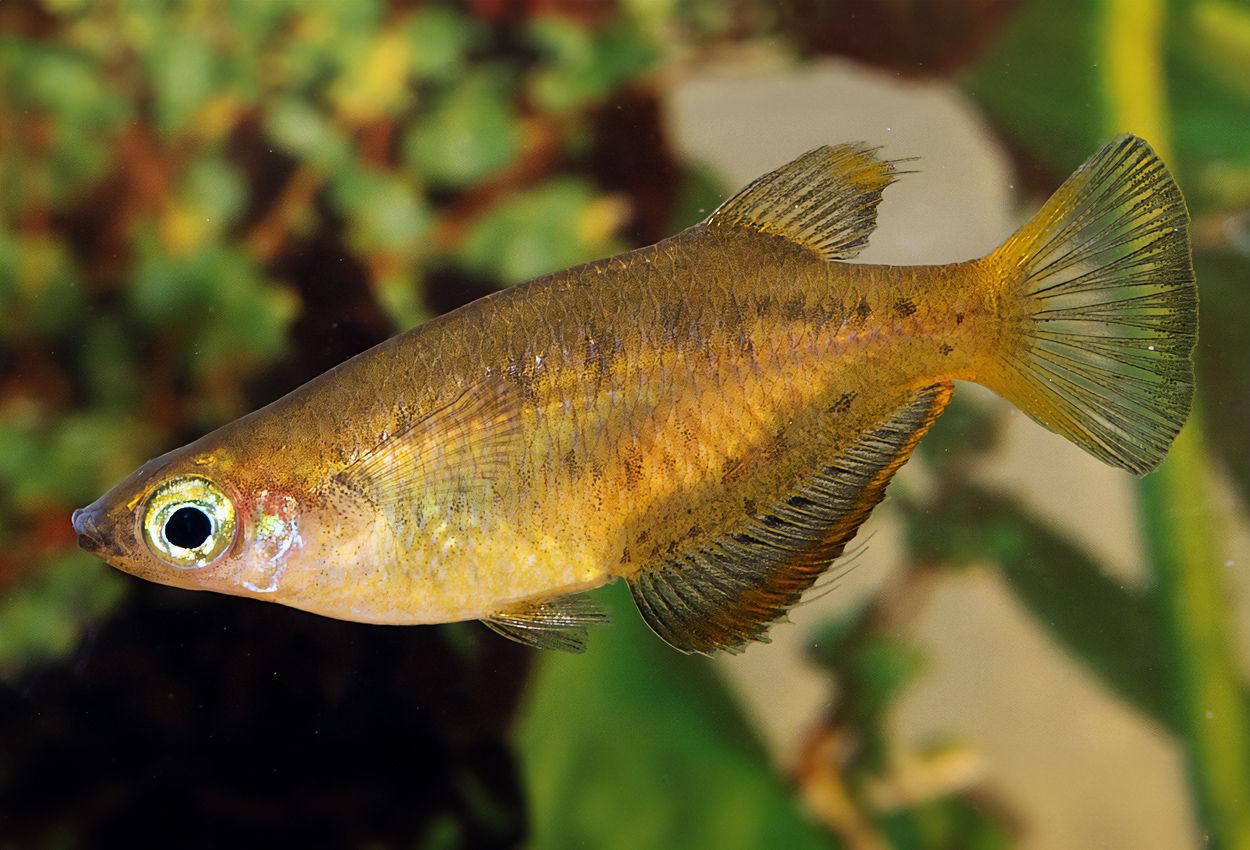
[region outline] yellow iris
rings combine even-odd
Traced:
[[[169,565],[181,569],[199,569],[215,563],[230,547],[235,537],[237,526],[235,509],[229,498],[219,487],[206,479],[194,476],[182,476],[165,481],[150,496],[144,511],[143,532],[146,543],[152,553]]]

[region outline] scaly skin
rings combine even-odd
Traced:
[[[1106,463],[1141,474],[1158,467],[1189,413],[1193,391],[1191,354],[1196,340],[1196,298],[1183,196],[1165,166],[1142,139],[1122,135],[1090,158],[1019,232],[987,258],[943,267],[847,265],[875,227],[875,208],[895,169],[863,144],[818,148],[748,186],[703,223],[655,246],[558,273],[494,295],[382,344],[258,412],[146,465],[73,519],[82,546],[122,569],[159,582],[268,599],[336,617],[387,624],[480,619],[510,637],[537,646],[577,650],[602,614],[575,593],[623,576],[654,631],[684,652],[735,650],[763,635],[839,555],[950,396],[952,378],[978,380]]]
[[[475,618],[516,600],[588,589],[649,566],[687,539],[723,530],[744,515],[774,502],[824,459],[830,459],[926,384],[982,375],[988,347],[1003,344],[997,283],[983,265],[900,267],[829,263],[789,241],[750,230],[699,225],[660,244],[539,279],[478,301],[368,351],[266,407],[144,467],[88,509],[96,552],[121,569],[163,583],[267,599],[334,617],[386,623],[439,622]],[[413,496],[398,523],[349,481],[351,464],[467,393],[512,391],[514,410],[484,489],[453,499],[443,486]],[[216,565],[196,572],[171,568],[149,555],[131,529],[153,483],[186,472],[201,475],[229,491],[244,522],[232,551]],[[292,539],[258,541],[256,529],[285,509]],[[445,437],[465,441],[469,466],[477,446],[497,439],[489,425]]]

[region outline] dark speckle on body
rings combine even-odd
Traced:
[[[896,301],[893,306],[894,311],[899,318],[906,318],[916,313],[917,308],[913,300],[908,298],[903,298]]]

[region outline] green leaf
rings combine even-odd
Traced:
[[[288,329],[298,307],[296,297],[284,288],[269,281],[253,256],[236,246],[223,244],[199,253],[190,269],[192,276],[206,281],[208,312],[194,336],[195,344],[189,349],[193,373],[202,376],[218,369],[239,372],[252,371],[258,363],[271,362],[285,352],[288,340]]]
[[[543,654],[518,726],[518,745],[532,801],[533,847],[577,847],[589,850],[668,848],[828,848],[832,842],[804,819],[792,794],[772,771],[767,757],[707,659],[682,655],[656,638],[639,619],[622,584],[603,594],[614,604],[616,625],[593,632],[585,655]]]
[[[48,110],[60,120],[72,124],[89,124],[98,128],[115,124],[127,113],[127,108],[115,89],[107,84],[106,75],[91,57],[65,45],[0,35],[0,56],[7,56],[3,66],[13,76],[6,83],[6,92],[17,106],[27,109]]]
[[[887,771],[893,748],[886,715],[895,700],[922,671],[926,660],[925,654],[915,646],[893,635],[873,633],[861,644],[855,647],[848,660],[847,669],[839,683],[849,702],[848,714],[861,737],[862,762],[875,774]]]
[[[871,620],[875,613],[870,605],[865,605],[841,615],[827,619],[814,634],[808,650],[809,659],[836,677],[840,702],[839,714],[847,718],[856,730],[858,738],[859,760],[876,774],[888,770],[891,749],[887,712],[906,688],[924,669],[928,657],[920,648],[896,635],[879,631]]]
[[[189,164],[182,180],[181,194],[196,213],[214,221],[220,227],[230,222],[242,211],[247,199],[247,189],[242,176],[236,167],[215,156],[205,155],[197,158]]]
[[[1159,590],[1162,630],[1171,661],[1168,693],[1178,735],[1184,747],[1196,818],[1215,848],[1250,849],[1250,818],[1246,818],[1250,797],[1250,706],[1236,643],[1228,582],[1232,578],[1220,569],[1217,498],[1210,483],[1208,458],[1196,410],[1188,427],[1179,434],[1165,463],[1153,474],[1138,480],[1141,512],[1152,576]]]
[[[279,28],[287,31],[280,47],[273,50],[277,77],[289,94],[310,94],[309,90],[323,91],[337,80],[341,84],[363,68],[370,48],[377,40],[384,11],[378,0],[351,0],[353,2],[291,3],[292,22]]]
[[[602,99],[655,64],[660,54],[658,47],[626,18],[615,21],[609,26],[595,30],[564,16],[548,15],[535,18],[530,27],[530,39],[543,57],[543,62],[532,71],[531,93],[541,107],[551,112],[562,112]]]
[[[32,332],[45,339],[57,339],[77,330],[84,323],[86,305],[81,288],[81,273],[67,245],[53,235],[43,234],[24,235],[0,232],[0,329],[15,336],[26,336]]]
[[[812,663],[836,675],[844,673],[847,669],[853,654],[856,641],[863,634],[865,619],[869,612],[868,606],[862,605],[840,614],[824,619],[813,633],[809,642],[807,656]]]
[[[0,417],[0,478],[7,506],[21,514],[32,515],[47,509],[88,503],[150,456],[154,442],[149,427],[136,423],[128,417],[100,412],[81,412],[53,419],[49,412],[33,406],[15,406]]]
[[[999,423],[986,408],[957,392],[919,445],[917,451],[934,469],[936,475],[942,480],[965,475],[969,463],[974,457],[992,450],[998,438]]]
[[[379,277],[376,281],[376,295],[379,303],[397,330],[404,331],[424,323],[433,317],[423,298],[423,289],[420,278],[414,279],[414,275],[407,268]]]
[[[287,330],[298,306],[294,294],[267,279],[255,258],[242,247],[221,242],[203,243],[189,256],[170,256],[150,231],[139,233],[139,259],[129,297],[134,315],[153,328],[177,333],[184,342],[182,349],[189,372],[200,376],[222,368],[232,371],[254,368],[258,361],[273,360],[286,349]]]
[[[704,221],[732,192],[709,168],[699,165],[687,168],[669,230],[674,233]]]
[[[411,250],[433,225],[433,214],[422,196],[417,193],[408,181],[397,175],[376,171],[366,167],[345,168],[336,175],[330,186],[331,198],[349,219],[348,240],[354,250],[363,254],[376,250]]]
[[[221,71],[203,32],[167,30],[153,40],[148,57],[149,73],[154,95],[154,115],[156,128],[163,136],[170,137],[176,135],[184,130],[198,108],[203,105],[214,92]]]
[[[107,75],[96,60],[82,52],[59,44],[0,35],[0,79],[4,79],[5,93],[16,112],[9,112],[34,126],[44,125],[50,145],[38,154],[29,151],[21,153],[23,170],[31,172],[13,188],[30,192],[27,201],[62,203],[75,201],[82,195],[86,183],[100,177],[109,164],[112,152],[109,143],[113,135],[132,115],[131,105],[107,82]],[[13,161],[6,156],[0,167],[13,167]],[[6,190],[5,204],[11,203]]]
[[[1111,578],[1087,552],[1037,520],[1010,498],[967,484],[926,511],[908,507],[908,545],[915,558],[963,563],[990,560],[1002,570],[1013,592],[1051,635],[1118,695],[1169,730],[1178,729],[1169,694],[1170,670],[1157,601],[1149,592],[1130,590]]]
[[[74,332],[84,324],[87,308],[82,289],[81,273],[67,246],[58,240],[36,238],[25,240],[19,268],[24,272],[19,280],[26,302],[24,314],[44,339],[57,339]]]
[[[143,228],[136,235],[137,258],[131,287],[127,293],[133,313],[142,321],[155,327],[178,326],[193,330],[197,328],[212,307],[210,282],[194,272],[194,265],[185,258],[176,258],[167,254],[152,228]]]
[[[862,690],[861,699],[868,715],[872,717],[879,717],[925,667],[926,655],[913,645],[893,635],[875,634],[857,652],[853,661],[858,687]]]
[[[4,451],[0,452],[0,482],[3,486],[4,501],[15,507],[21,507],[25,499],[15,491],[29,479],[37,476],[41,461],[41,443],[39,422],[26,410],[0,412],[0,445],[4,445]]]
[[[513,157],[519,145],[519,138],[515,129],[511,87],[497,74],[479,72],[458,84],[438,100],[432,112],[409,132],[405,140],[405,155],[431,182],[451,186],[461,186],[473,183],[506,165]]]
[[[1024,3],[996,42],[962,82],[988,114],[1012,139],[1061,177],[1108,141],[1112,133],[1141,128],[1114,126],[1116,116],[1108,89],[1104,36],[1108,26],[1108,0],[1030,0]],[[1245,206],[1250,185],[1250,45],[1250,7],[1238,0],[1204,0],[1168,4],[1163,58],[1170,115],[1168,123],[1175,156],[1170,164],[1180,176],[1191,209],[1210,205],[1228,212]]]
[[[352,153],[351,146],[345,134],[330,122],[324,113],[303,100],[292,97],[285,97],[276,101],[265,117],[265,131],[279,148],[293,156],[327,172],[334,172],[351,160]]]
[[[1098,71],[1103,4],[1089,0],[1032,0],[1024,3],[983,58],[963,81],[980,106],[1011,136],[1056,173],[1064,175],[1105,143],[1105,120],[1108,110]]]
[[[584,226],[592,217],[596,194],[587,182],[569,178],[557,178],[528,191],[511,196],[486,213],[474,224],[461,245],[461,259],[470,271],[485,276],[496,276],[510,285],[613,253],[614,243],[602,237],[596,228]]]
[[[1185,32],[1170,43],[1189,46],[1195,60],[1205,69],[1209,77],[1240,96],[1243,101],[1250,100],[1250,4],[1243,0],[1202,0],[1182,7],[1185,14]],[[1243,155],[1250,155],[1250,151],[1242,151]]]
[[[481,40],[481,33],[475,21],[465,16],[454,8],[426,6],[414,13],[407,27],[407,32],[412,48],[412,68],[417,75],[426,79],[438,81],[451,80],[463,69],[468,51]]]

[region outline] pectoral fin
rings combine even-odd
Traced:
[[[584,594],[573,594],[546,599],[520,602],[481,619],[486,625],[501,635],[535,648],[550,649],[579,653],[584,651],[588,627],[611,625],[611,620],[607,611],[599,602]]]
[[[491,377],[472,385],[453,401],[424,417],[404,431],[384,438],[377,446],[360,457],[338,477],[367,498],[396,526],[421,513],[421,505],[435,507],[473,496],[480,496],[497,480],[510,474],[515,464],[516,443],[520,430],[521,392],[503,378]]]
[[[838,556],[885,493],[886,486],[950,398],[951,384],[942,382],[919,390],[912,399],[799,484],[786,498],[747,518],[730,531],[689,542],[670,559],[652,567],[646,567],[628,579],[635,601],[648,624],[662,639],[685,652],[741,651],[751,640],[765,640],[768,626],[786,612]]]

